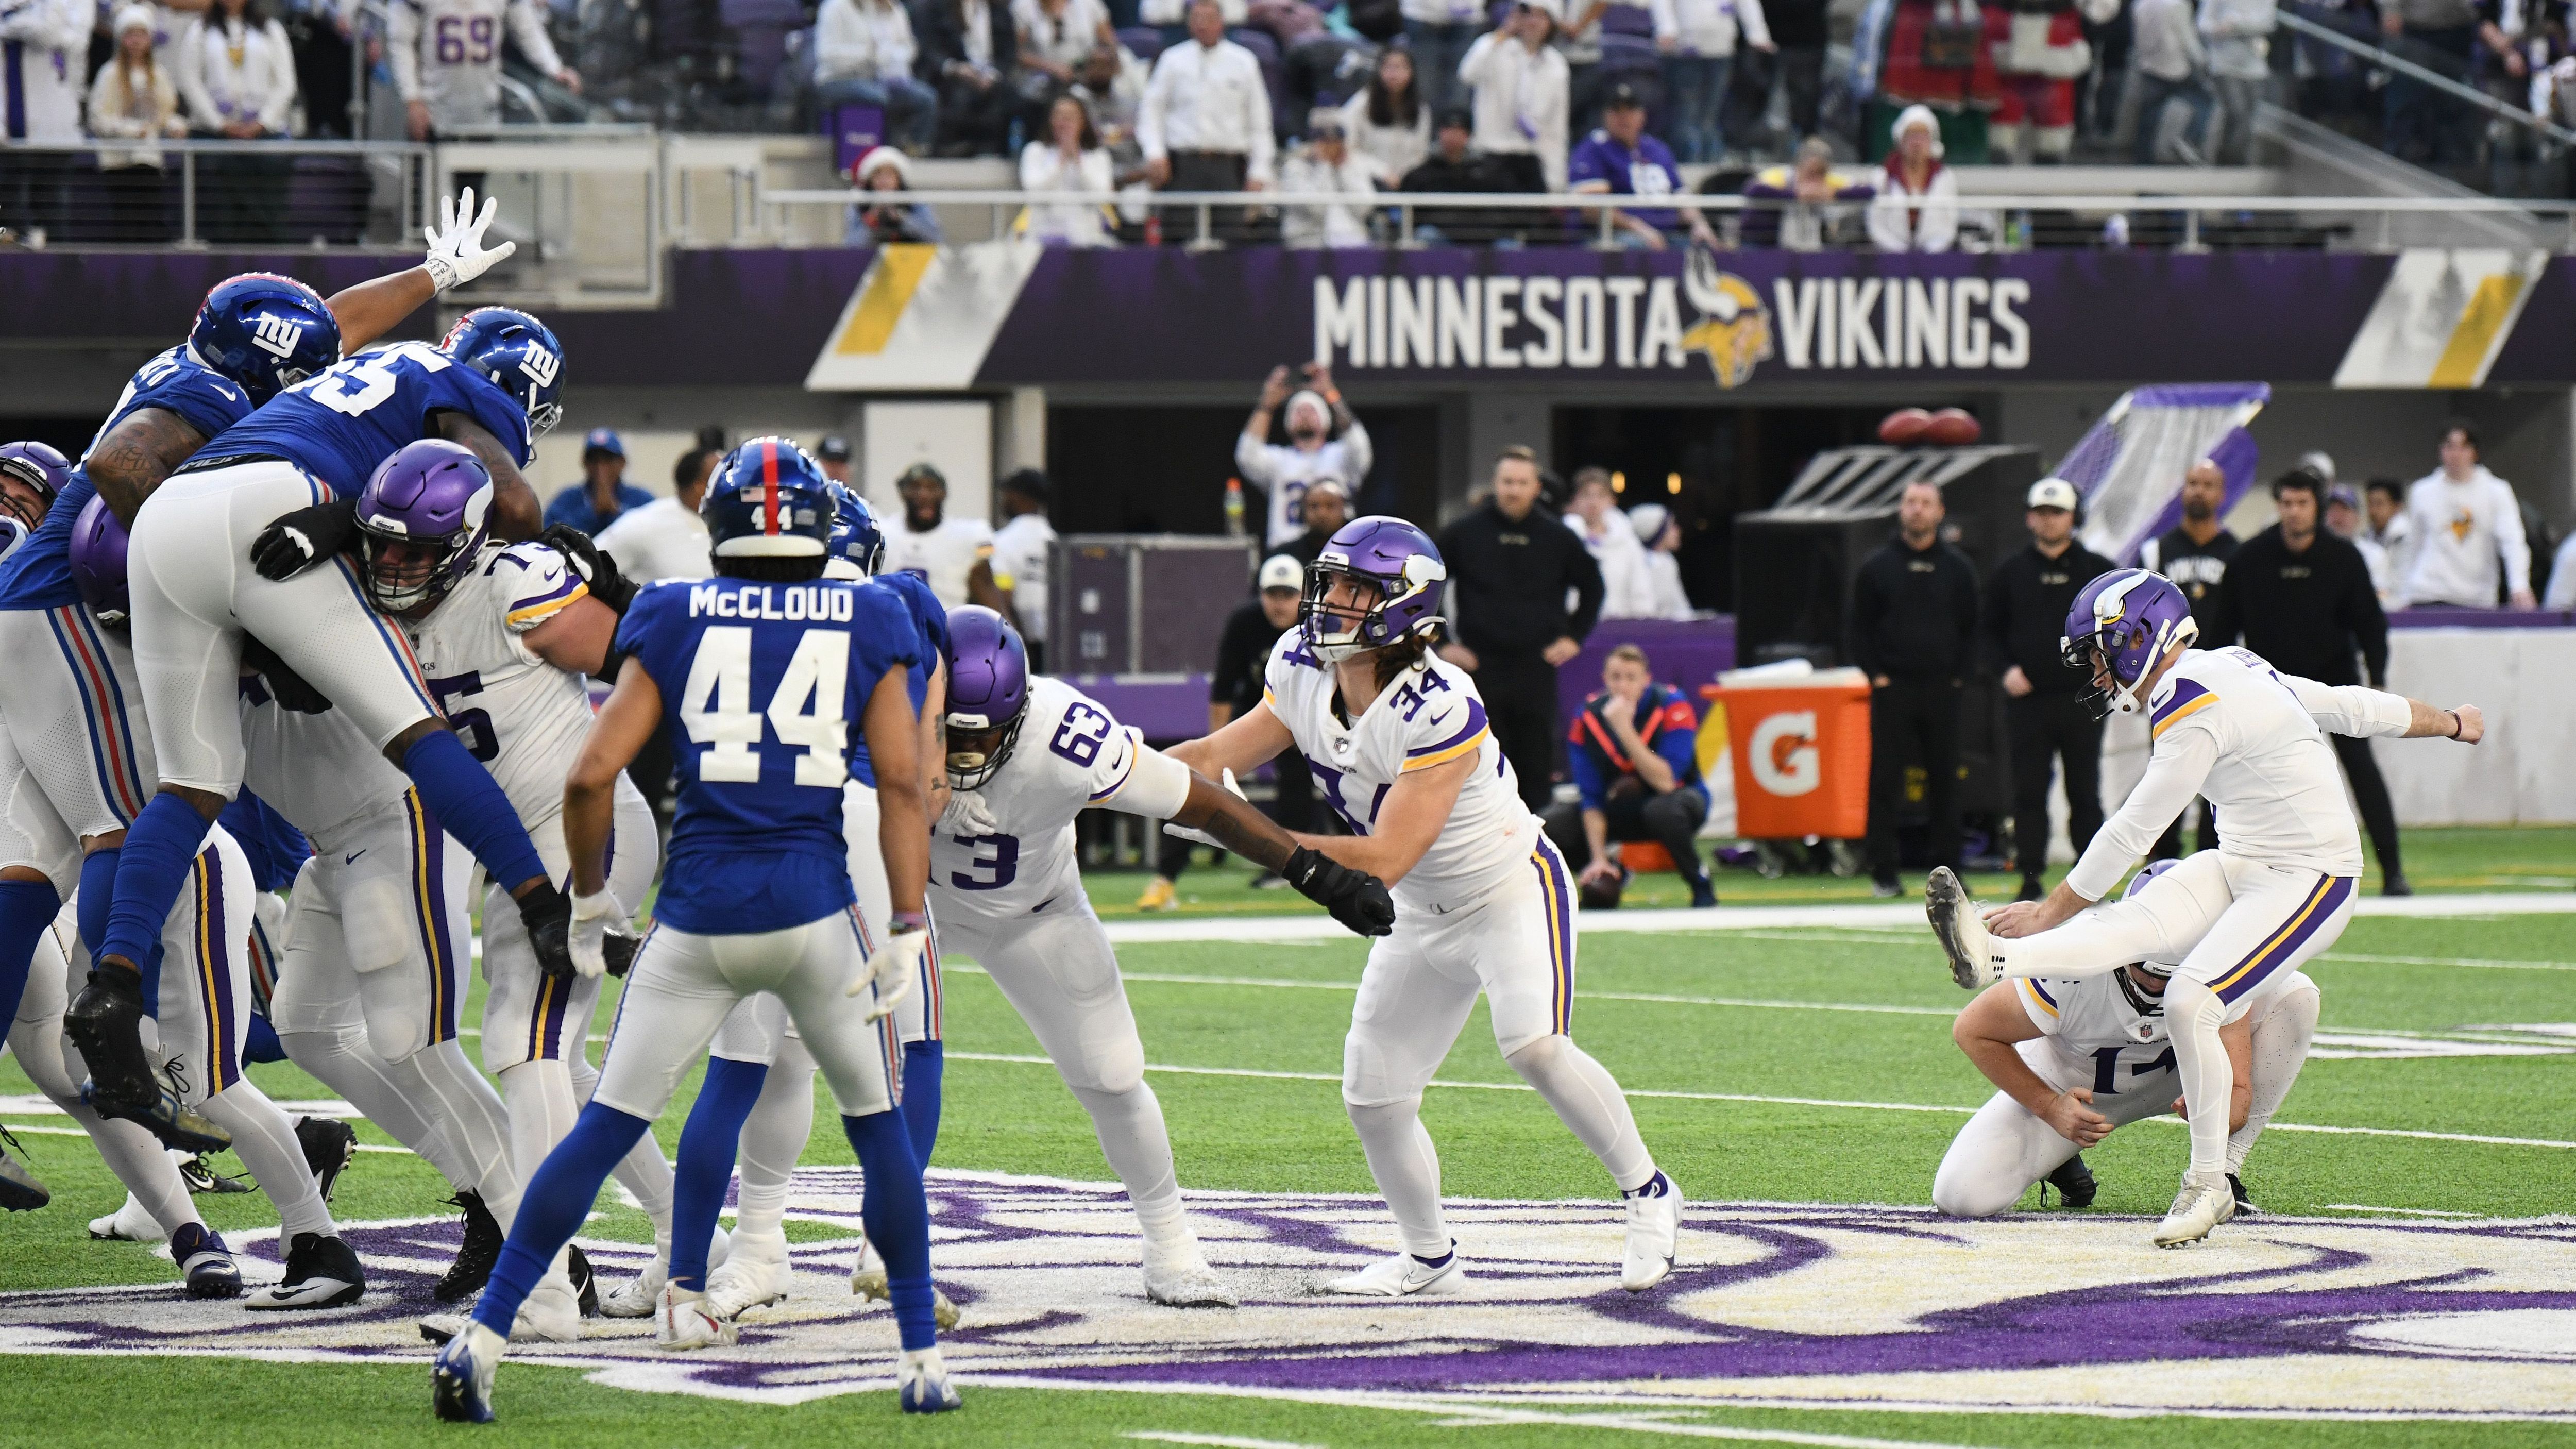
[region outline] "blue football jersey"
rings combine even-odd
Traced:
[[[200,457],[267,456],[295,462],[344,498],[356,498],[380,463],[406,445],[435,435],[431,420],[435,412],[462,412],[490,431],[522,467],[533,459],[533,445],[524,408],[492,382],[423,342],[403,342],[352,357],[286,391],[208,445]]]
[[[895,593],[837,581],[783,584],[721,578],[657,582],[640,591],[619,624],[617,649],[643,665],[661,693],[679,779],[678,801],[656,919],[699,934],[748,934],[784,929],[819,919],[854,903],[842,827],[842,794],[870,691],[890,668],[920,663],[919,631]]]
[[[908,686],[916,716],[927,700],[930,680],[947,645],[946,612],[921,575],[895,572],[870,581],[867,587],[888,589],[901,599],[915,630],[921,654],[908,668]],[[877,781],[864,738],[854,738],[850,771],[853,778],[873,789]]]
[[[90,445],[91,451],[118,424],[139,410],[153,407],[172,413],[209,440],[223,433],[251,414],[252,406],[240,386],[207,367],[183,344],[157,355],[136,372]],[[54,501],[38,530],[0,566],[0,609],[39,610],[63,607],[81,602],[67,566],[69,545],[77,517],[96,490],[84,470],[76,468],[68,485]]]
[[[312,848],[302,832],[246,788],[225,808],[216,821],[239,843],[251,865],[254,884],[261,891],[283,890],[292,886],[304,861],[312,856]]]

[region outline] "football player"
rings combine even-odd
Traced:
[[[970,604],[999,609],[1009,605],[992,575],[993,534],[986,522],[945,515],[949,489],[940,470],[925,462],[910,467],[896,483],[902,502],[902,527],[887,532],[885,568],[924,576],[942,605],[952,609]]]
[[[1300,837],[1300,844],[1391,883],[1399,914],[1393,934],[1371,948],[1346,1044],[1343,1096],[1374,1176],[1397,1219],[1404,1250],[1368,1269],[1326,1285],[1333,1292],[1389,1296],[1453,1290],[1464,1282],[1461,1255],[1442,1218],[1437,1153],[1419,1117],[1421,1096],[1483,991],[1501,1055],[1602,1162],[1627,1203],[1623,1287],[1643,1292],[1670,1272],[1683,1200],[1643,1143],[1621,1090],[1606,1070],[1570,1039],[1576,941],[1569,871],[1522,800],[1470,677],[1430,653],[1447,574],[1436,547],[1418,528],[1392,517],[1368,516],[1343,525],[1308,568],[1300,624],[1274,645],[1262,702],[1212,735],[1171,752],[1201,773],[1246,772],[1293,746],[1310,761],[1326,801],[1354,832],[1349,837]]]
[[[15,803],[52,833],[77,843],[68,862],[0,860],[0,993],[22,978],[36,936],[78,880],[85,905],[80,934],[92,952],[103,947],[122,845],[158,779],[129,642],[105,637],[89,620],[67,569],[71,529],[91,496],[105,495],[120,519],[131,522],[144,499],[199,448],[278,393],[378,337],[434,295],[479,275],[515,248],[481,244],[494,208],[473,213],[470,194],[445,209],[423,265],[348,288],[326,301],[299,282],[262,273],[233,277],[209,292],[185,340],[139,368],[29,543],[0,565],[0,655],[12,663],[0,676],[0,726],[27,777]],[[99,1103],[110,1113],[164,1100],[135,1077],[137,1044],[126,1045],[121,1076]],[[220,1144],[221,1133],[200,1120],[173,1134],[170,1124],[150,1124],[190,1149]],[[196,835],[181,827],[168,843],[170,860],[184,863],[199,848]],[[15,998],[0,995],[0,1016]]]
[[[401,628],[440,707],[505,792],[555,880],[569,879],[561,825],[562,787],[593,717],[583,676],[608,677],[616,619],[634,589],[594,550],[578,561],[543,542],[504,544],[490,539],[493,476],[470,449],[435,438],[410,444],[380,466],[357,499],[360,575],[367,598]],[[583,1049],[601,988],[595,978],[549,975],[541,968],[528,933],[496,884],[486,893],[483,969],[489,987],[481,1029],[482,1064],[503,1084],[515,1172],[524,1180],[567,1133],[597,1077]],[[650,809],[632,782],[620,779],[612,811],[612,893],[642,902],[659,861],[659,843]],[[468,1239],[455,1280],[441,1284],[439,1301],[453,1301],[481,1287],[513,1215],[499,1201],[463,1195]],[[657,1142],[647,1136],[618,1166],[616,1174],[645,1207],[667,1259],[672,1178]],[[600,1305],[612,1317],[648,1317],[661,1285],[629,1285]],[[529,1304],[539,1337],[564,1323],[551,1278]]]
[[[905,675],[919,653],[915,629],[894,594],[821,578],[835,510],[830,480],[795,444],[772,436],[745,443],[722,466],[705,502],[718,578],[653,584],[635,597],[614,640],[625,661],[564,788],[563,829],[575,880],[574,962],[587,976],[602,971],[608,926],[628,913],[608,884],[616,780],[652,731],[668,727],[678,748],[679,804],[653,929],[628,980],[598,1087],[575,1125],[537,1172],[472,1322],[443,1348],[434,1367],[434,1410],[445,1419],[490,1421],[493,1379],[519,1304],[582,1221],[613,1164],[646,1132],[737,1002],[761,991],[778,995],[830,1086],[866,1181],[861,1217],[886,1260],[902,1353],[897,1365],[898,1402],[906,1412],[938,1412],[959,1406],[937,1348],[930,1283],[928,1212],[918,1165],[895,1106],[893,1003],[916,980],[927,939],[922,908],[929,825],[916,756],[919,726]],[[864,735],[877,771],[880,835],[893,906],[887,941],[870,956],[862,946],[841,823],[852,733]],[[675,1347],[732,1340],[734,1325],[706,1312],[704,1244],[680,1234],[657,1316],[657,1341]]]
[[[2279,674],[2249,649],[2197,650],[2189,603],[2173,582],[2130,568],[2103,575],[2079,592],[2064,627],[2067,661],[2086,672],[2097,712],[2145,713],[2153,736],[2148,770],[2069,874],[2046,898],[1979,914],[1953,872],[1936,868],[1927,883],[1927,911],[1958,985],[1974,991],[2005,977],[2075,978],[2115,972],[2138,960],[2176,962],[2163,1002],[2191,1130],[2191,1159],[2174,1203],[2152,1237],[2164,1248],[2200,1241],[2236,1212],[2226,1173],[2231,1071],[2220,1030],[2287,988],[2302,964],[2332,946],[2351,916],[2362,858],[2354,818],[2326,731],[2362,737],[2480,739],[2484,720],[2474,704],[2447,711],[2394,694]],[[2227,826],[2217,850],[2196,853],[2128,899],[2094,909],[2194,795],[2204,796]]]
[[[150,710],[160,789],[131,825],[116,868],[115,894],[94,976],[66,1016],[107,1101],[144,1096],[135,1030],[153,979],[149,931],[166,913],[193,842],[242,784],[243,749],[234,697],[241,664],[249,658],[287,705],[336,707],[412,780],[425,808],[510,891],[543,959],[568,975],[563,943],[570,908],[501,790],[443,718],[404,640],[369,604],[344,551],[356,540],[355,497],[380,463],[406,444],[434,435],[465,443],[495,474],[495,531],[516,539],[539,531],[538,501],[517,470],[560,413],[561,345],[532,316],[488,307],[464,315],[439,347],[409,341],[349,359],[295,385],[217,438],[147,498],[131,524],[134,660]]]
[[[21,921],[48,907],[61,908],[50,881],[74,874],[75,845],[32,795],[16,746],[5,727],[0,727],[0,1027],[14,1021],[46,929],[44,924],[28,935]],[[0,497],[11,532],[0,536],[0,566],[42,525],[54,500],[71,484],[71,464],[57,450],[38,441],[0,445]],[[24,1150],[9,1136],[0,1147],[0,1210],[34,1210],[50,1201],[49,1191],[9,1149]]]
[[[2057,981],[2027,978],[1991,985],[1958,1017],[1953,1039],[1999,1090],[1959,1133],[1941,1164],[1931,1191],[1935,1207],[1954,1216],[1981,1217],[2005,1211],[2037,1180],[2057,1186],[2069,1208],[2089,1206],[2097,1187],[2080,1154],[2119,1127],[2182,1106],[2175,1051],[2167,1035],[2162,1002],[2173,964],[2141,961],[2116,972]],[[2226,1175],[2239,1211],[2251,1209],[2240,1175],[2249,1150],[2295,1081],[2315,1031],[2319,1007],[2318,989],[2302,972],[2220,1033],[2233,1074]],[[2176,863],[2165,860],[2134,876],[2126,894],[2134,896]]]

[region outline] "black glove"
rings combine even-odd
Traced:
[[[336,500],[291,512],[273,520],[255,541],[250,555],[260,576],[273,582],[287,580],[322,560],[351,548],[359,536],[354,500]]]
[[[1340,864],[1312,848],[1300,847],[1289,857],[1280,874],[1309,899],[1325,907],[1335,920],[1364,937],[1390,935],[1395,918],[1395,909],[1388,888],[1374,876]]]
[[[282,709],[315,716],[333,710],[332,701],[304,679],[255,636],[245,635],[242,665],[261,676],[271,697]]]
[[[631,969],[642,945],[642,938],[612,927],[604,934],[603,947],[606,974],[622,979]]]
[[[572,922],[571,901],[550,881],[542,883],[516,902],[541,972],[549,977],[570,982],[577,974],[569,949],[569,933]]]
[[[544,530],[536,540],[558,551],[584,580],[591,595],[622,615],[638,591],[638,586],[623,576],[612,555],[599,550],[589,534],[565,524],[556,524]]]

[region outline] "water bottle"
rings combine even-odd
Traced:
[[[1224,514],[1228,536],[1240,538],[1244,535],[1244,518],[1245,506],[1242,485],[1239,478],[1231,476],[1227,479],[1224,500]]]

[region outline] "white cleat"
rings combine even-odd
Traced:
[[[468,1319],[448,1341],[435,1358],[433,1376],[433,1411],[439,1419],[457,1422],[490,1423],[496,1418],[491,1407],[495,1374],[505,1346],[498,1335]]]
[[[669,1248],[667,1244],[657,1241],[655,1257],[635,1278],[601,1299],[599,1312],[605,1317],[623,1319],[640,1319],[652,1317],[658,1312],[661,1294],[668,1281]],[[731,1237],[719,1226],[712,1237],[707,1262],[711,1272],[728,1261]]]
[[[859,1257],[849,1278],[852,1294],[873,1301],[890,1301],[890,1290],[885,1265],[871,1243],[862,1235]],[[944,1293],[934,1288],[933,1310],[935,1327],[943,1332],[955,1329],[960,1321],[959,1311]]]
[[[157,1222],[136,1197],[129,1193],[123,1205],[114,1213],[91,1220],[88,1226],[89,1237],[98,1240],[120,1240],[159,1243],[165,1236]]]
[[[1677,1249],[1677,1237],[1684,1201],[1676,1186],[1659,1170],[1654,1181],[1664,1189],[1658,1195],[1629,1197],[1626,1201],[1625,1254],[1622,1287],[1633,1293],[1645,1291],[1663,1280],[1672,1269]]]
[[[1960,879],[1946,867],[1935,867],[1928,878],[1925,891],[1927,916],[1949,959],[1954,980],[1962,989],[1975,991],[2000,979],[2003,963],[1994,942]]]
[[[566,1343],[579,1341],[583,1334],[578,1295],[565,1275],[558,1271],[548,1274],[523,1302],[514,1318],[509,1338],[514,1342],[545,1342]]]
[[[2157,1247],[2176,1248],[2204,1240],[2216,1226],[2232,1219],[2237,1209],[2225,1174],[2187,1174],[2174,1202],[2152,1237]]]
[[[1453,1238],[1449,1254],[1436,1263],[1428,1263],[1409,1252],[1400,1252],[1358,1273],[1328,1281],[1323,1290],[1335,1294],[1378,1297],[1439,1296],[1462,1290],[1468,1276]]]
[[[1144,1248],[1144,1278],[1147,1297],[1155,1303],[1181,1308],[1236,1307],[1240,1300],[1206,1261],[1196,1239],[1185,1231],[1161,1244],[1149,1239]]]
[[[720,1319],[731,1320],[748,1311],[785,1300],[791,1291],[793,1275],[783,1234],[765,1235],[738,1233],[733,1240],[733,1250],[723,1266],[710,1271],[705,1294],[708,1311]]]
[[[904,1351],[898,1364],[897,1379],[899,1405],[904,1413],[938,1413],[959,1409],[963,1399],[948,1377],[939,1350],[935,1347]]]
[[[672,1352],[734,1345],[740,1336],[735,1324],[711,1313],[707,1294],[666,1285],[657,1306],[655,1346]]]

